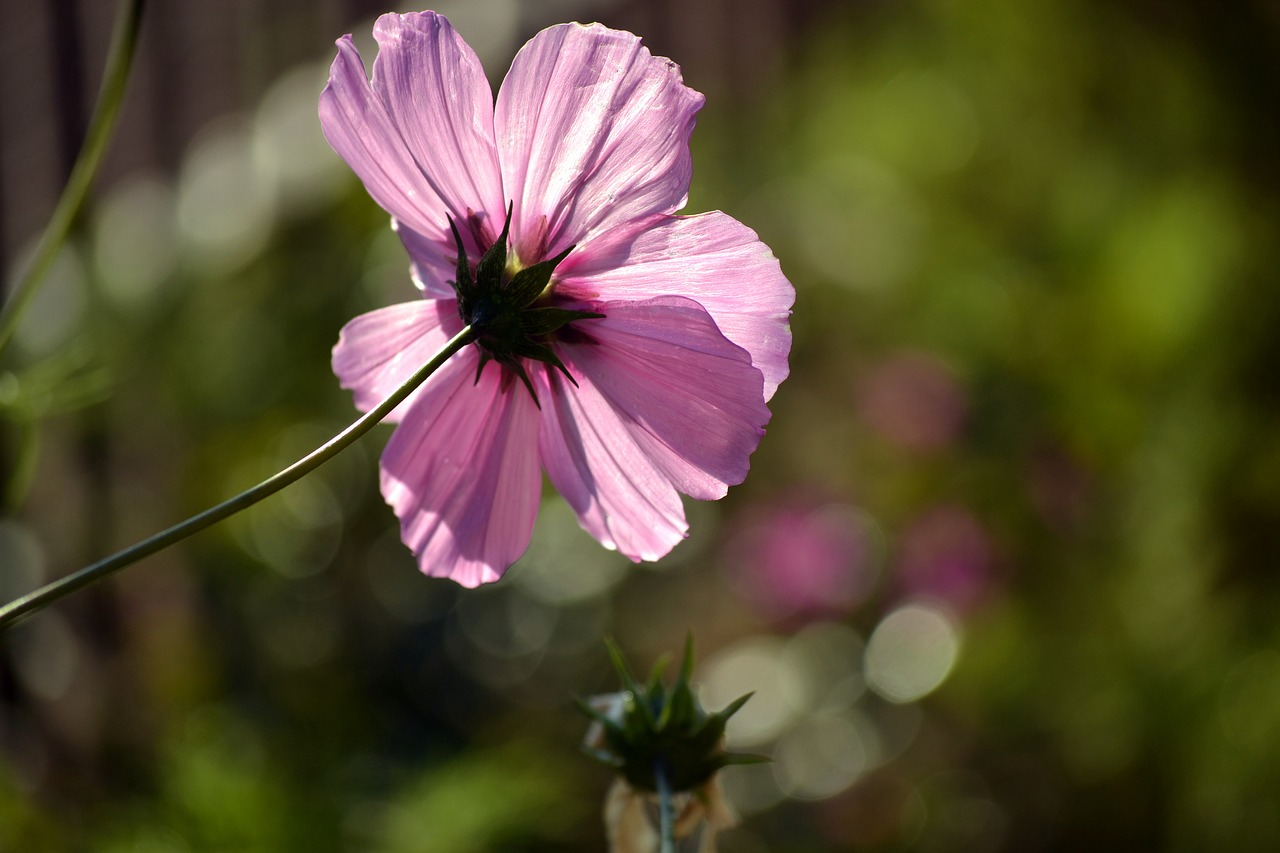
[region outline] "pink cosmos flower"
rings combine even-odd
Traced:
[[[362,411],[372,408],[470,322],[478,335],[389,417],[398,424],[381,458],[381,488],[424,572],[472,586],[495,580],[526,550],[539,502],[543,469],[593,537],[637,561],[660,559],[687,533],[680,493],[713,500],[743,480],[770,413],[765,404],[788,372],[789,312],[794,293],[770,251],[749,228],[720,212],[678,217],[692,176],[688,141],[703,97],[683,84],[677,65],[649,53],[636,36],[597,25],[562,24],[540,32],[518,53],[495,101],[477,57],[443,17],[429,13],[381,16],[373,31],[380,48],[370,81],[349,35],[341,39],[319,107],[325,136],[394,221],[423,298],[360,315],[344,328],[333,355],[334,371]]]

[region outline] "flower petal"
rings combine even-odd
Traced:
[[[603,234],[568,257],[558,270],[557,294],[584,300],[632,300],[667,294],[691,297],[706,309],[726,338],[750,352],[752,363],[764,376],[764,399],[770,400],[779,383],[787,377],[791,336],[788,321],[795,291],[783,274],[777,259],[751,229],[720,211],[685,217],[665,216]]]
[[[688,533],[680,497],[667,476],[652,463],[647,452],[636,443],[618,412],[584,375],[575,388],[554,371],[539,371],[542,410],[539,451],[551,482],[579,516],[583,528],[606,547],[616,549],[634,561],[661,559]]]
[[[354,391],[354,402],[358,410],[367,411],[373,408],[433,357],[463,326],[454,302],[447,300],[421,300],[386,307],[358,316],[345,325],[333,350],[332,365],[342,387]],[[411,396],[385,419],[391,422],[399,422],[415,398]]]
[[[530,396],[504,372],[491,365],[473,385],[478,356],[474,347],[467,347],[450,361],[425,387],[390,439],[382,456],[381,489],[401,522],[403,540],[414,552],[425,575],[448,577],[467,588],[494,581],[524,552],[530,540],[540,498],[541,475],[537,457],[538,412]]]
[[[373,199],[388,212],[417,228],[431,228],[430,224],[438,215],[438,201],[429,190],[419,168],[381,102],[374,94],[367,79],[361,59],[349,34],[337,41],[338,54],[331,66],[329,81],[320,97],[319,112],[323,132],[331,146],[356,173]]]
[[[749,456],[758,445],[770,415],[763,398],[763,378],[746,351],[727,340],[703,308],[691,300],[680,297],[664,297],[637,302],[605,302],[594,306],[606,317],[582,322],[575,327],[591,342],[560,343],[558,351],[566,365],[588,379],[614,408],[626,430],[679,491],[699,499],[723,498],[728,486],[740,483],[746,477]]]
[[[493,127],[494,102],[492,92],[478,57],[443,17],[433,12],[403,14],[385,14],[379,17],[372,32],[380,47],[374,66],[372,85],[430,186],[459,223],[472,211],[497,215],[506,212]],[[501,232],[502,222],[497,221],[493,236]]]
[[[440,234],[433,238],[425,236],[397,219],[392,219],[392,228],[396,232],[410,257],[412,281],[430,299],[456,299],[457,295],[451,283],[456,277],[456,247],[451,241],[446,247]],[[477,248],[475,257],[481,254]]]
[[[489,243],[499,232],[505,207],[493,131],[493,97],[478,58],[442,16],[430,13],[380,16],[373,30],[380,47],[370,83],[350,35],[338,40],[338,52],[320,100],[321,125],[331,145],[355,171],[374,200],[420,238],[410,249],[417,263],[431,270],[441,256],[454,254],[446,217],[473,224],[463,232],[476,240],[471,249],[481,251],[484,235],[471,232],[488,228]],[[500,217],[496,224],[484,221],[490,216]]]
[[[635,35],[597,25],[563,24],[541,31],[517,55],[497,97],[495,121],[505,191],[514,202],[513,234],[517,252],[526,263],[554,255],[592,233],[656,213],[671,213],[685,203],[692,172],[688,143],[703,96],[683,85],[678,67],[668,59],[652,56]]]

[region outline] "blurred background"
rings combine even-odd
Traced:
[[[635,567],[590,540],[561,500],[548,492],[529,553],[500,584],[469,592],[419,574],[376,490],[376,461],[386,428],[281,495],[0,635],[0,851],[600,851],[607,773],[577,751],[586,723],[569,700],[617,689],[601,640],[614,635],[640,671],[696,634],[702,695],[712,709],[756,690],[730,730],[732,748],[771,755],[772,764],[727,770],[724,784],[744,823],[721,838],[725,851],[1272,850],[1280,833],[1280,259],[1280,5],[1272,1],[1024,0],[541,2],[455,0],[438,4],[480,54],[496,86],[522,41],[550,22],[594,19],[635,31],[709,97],[695,134],[691,213],[719,207],[758,229],[797,288],[792,369],[747,482],[718,504],[688,504],[693,535],[660,564]],[[225,498],[313,448],[355,417],[327,364],[339,327],[358,312],[414,297],[404,254],[380,212],[322,138],[315,109],[337,35],[353,31],[371,62],[372,0],[151,0],[120,129],[85,217],[0,364],[0,590],[7,600]],[[46,221],[76,153],[101,73],[116,3],[0,0],[0,260],[11,282]]]

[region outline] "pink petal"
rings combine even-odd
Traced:
[[[690,297],[704,307],[726,338],[750,352],[752,364],[764,375],[764,400],[771,398],[779,383],[787,377],[791,336],[788,321],[795,291],[782,273],[778,260],[750,228],[719,211],[686,217],[665,216],[603,234],[571,255],[558,269],[557,294],[586,300],[637,300],[665,294]]]
[[[667,59],[652,56],[636,36],[597,25],[563,24],[541,31],[518,53],[498,95],[495,120],[505,191],[514,202],[513,233],[518,254],[527,264],[583,241],[589,234],[649,215],[674,211],[685,203],[692,170],[688,143],[703,96],[683,85],[678,67]]]
[[[575,388],[553,371],[545,371],[539,392],[543,407],[538,450],[553,485],[577,513],[583,528],[606,547],[617,549],[632,560],[658,560],[688,534],[682,504],[668,477],[653,464],[646,451],[636,443],[617,411],[584,375]]]
[[[428,298],[441,299],[457,299],[456,293],[451,283],[456,277],[456,249],[451,236],[449,245],[443,244],[443,237],[428,238],[396,219],[392,219],[392,225],[410,257],[412,278],[415,284]],[[477,252],[472,254],[473,259],[483,253]]]
[[[664,297],[640,302],[608,302],[595,305],[606,317],[577,323],[575,327],[595,341],[582,343],[562,343],[558,351],[566,364],[595,386],[635,441],[679,491],[699,499],[717,499],[746,477],[749,457],[759,443],[770,415],[763,399],[763,378],[746,351],[727,340],[699,304],[681,297]]]
[[[537,454],[538,412],[530,396],[522,386],[492,364],[473,385],[478,355],[472,346],[456,355],[425,387],[391,437],[382,456],[381,489],[401,522],[403,540],[414,552],[425,575],[448,577],[467,588],[494,581],[524,552],[530,540],[540,498],[541,476]]]
[[[430,12],[406,15],[385,14],[375,23],[374,34],[380,45],[371,85],[350,35],[340,39],[328,83],[320,98],[321,125],[329,142],[358,175],[373,198],[402,224],[422,238],[409,248],[429,281],[441,254],[454,254],[446,217],[451,215],[469,238],[472,232],[462,225],[473,211],[481,217],[505,213],[493,128],[493,98],[477,57],[443,17]],[[487,224],[495,238],[502,226]]]
[[[463,326],[454,301],[421,300],[386,307],[358,316],[345,325],[333,350],[332,365],[342,387],[353,391],[355,405],[361,412],[372,409],[435,355]],[[413,400],[412,395],[386,418],[392,422],[400,421]]]
[[[373,31],[380,48],[374,67],[372,84],[434,193],[444,201],[455,220],[462,221],[470,210],[495,213],[506,212],[493,129],[493,93],[477,56],[444,18],[433,12],[381,15]],[[499,221],[493,233],[495,238],[502,228]]]

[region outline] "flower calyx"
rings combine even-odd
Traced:
[[[683,662],[676,683],[668,687],[662,680],[667,660],[659,660],[646,684],[637,683],[616,645],[607,640],[610,656],[624,686],[624,691],[578,702],[580,709],[594,721],[582,746],[588,755],[618,771],[634,789],[650,792],[658,791],[657,773],[661,771],[673,792],[696,791],[706,785],[719,770],[728,765],[760,763],[769,760],[761,756],[726,752],[722,750],[726,723],[753,695],[746,694],[716,713],[707,712],[694,695],[690,681],[694,665],[692,636],[686,640]]]
[[[552,258],[521,268],[509,269],[507,247],[512,211],[509,204],[501,234],[479,259],[473,275],[462,238],[451,216],[448,221],[458,250],[456,280],[452,283],[458,297],[458,310],[463,321],[471,326],[481,355],[476,375],[477,383],[486,365],[493,360],[521,379],[537,405],[537,397],[522,360],[533,359],[556,367],[576,386],[576,381],[550,345],[558,331],[574,320],[602,318],[606,315],[592,311],[569,309],[546,304],[552,272],[576,247],[571,246]]]

